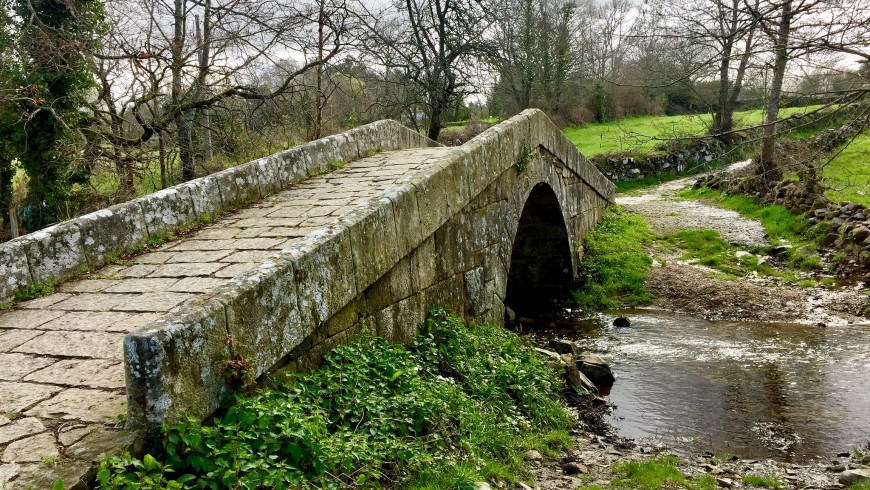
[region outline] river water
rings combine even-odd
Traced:
[[[617,328],[610,325],[617,312],[586,320],[560,320],[556,334],[577,342],[584,351],[602,354],[610,363],[617,378],[608,399],[617,406],[609,419],[621,436],[636,438],[649,438],[685,453],[707,450],[719,455],[731,454],[744,458],[771,458],[782,461],[799,462],[828,457],[855,447],[864,447],[870,440],[870,326],[820,327],[733,322],[711,322],[696,318],[642,310],[618,312],[631,320],[631,328]]]

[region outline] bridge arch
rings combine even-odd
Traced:
[[[532,313],[568,297],[575,278],[576,265],[563,210],[555,191],[548,182],[540,182],[531,188],[518,219],[511,248],[504,304],[521,314]]]

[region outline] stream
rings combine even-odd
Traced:
[[[808,462],[866,446],[870,438],[870,327],[854,325],[823,328],[813,326],[719,321],[712,322],[697,318],[647,310],[612,312],[590,319],[563,318],[535,336],[557,336],[575,341],[584,352],[603,355],[618,378],[607,399],[616,406],[608,420],[621,436],[661,443],[683,454],[705,451],[751,459],[769,458],[786,462]],[[630,318],[632,326],[618,329],[610,324],[618,314]]]

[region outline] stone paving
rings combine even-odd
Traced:
[[[169,242],[122,265],[110,265],[79,279],[58,286],[54,294],[20,304],[0,313],[0,488],[50,488],[56,479],[63,479],[68,489],[82,480],[106,451],[130,445],[136,436],[122,430],[126,409],[125,381],[122,346],[124,335],[201,296],[232,278],[261,264],[273,254],[391,186],[407,174],[420,169],[452,149],[448,148],[430,148],[385,152],[347,164],[344,168],[311,178],[248,207],[225,216],[182,239]]]

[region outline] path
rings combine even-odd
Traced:
[[[616,201],[625,209],[643,214],[655,233],[664,235],[687,229],[713,229],[719,231],[724,240],[730,243],[746,245],[767,245],[766,233],[760,221],[743,217],[737,212],[708,205],[699,201],[678,199],[679,191],[695,182],[701,175],[676,180],[653,187],[640,193],[633,193],[617,197]],[[747,160],[730,165],[725,171],[733,172],[745,168],[751,162]]]
[[[180,305],[191,302],[242,273],[255,268],[273,254],[332,221],[374,195],[390,187],[407,174],[420,169],[452,148],[428,148],[385,152],[347,164],[345,168],[311,178],[244,209],[225,216],[182,239],[166,243],[154,251],[136,257],[128,264],[107,266],[81,279],[60,285],[53,294],[17,305],[0,313],[0,489],[51,486],[55,478],[63,478],[68,488],[77,483],[104,451],[128,445],[135,435],[120,430],[126,411],[125,379],[122,348],[124,335],[156,319]]]
[[[647,289],[655,295],[652,307],[675,311],[714,320],[766,321],[788,323],[837,325],[868,322],[860,313],[869,305],[866,293],[853,288],[826,289],[818,287],[804,288],[784,284],[774,278],[745,277],[728,280],[706,267],[681,260],[681,252],[668,251],[652,244],[651,253],[655,259],[646,284]],[[661,236],[681,230],[712,229],[718,231],[724,240],[739,247],[763,246],[768,244],[765,231],[760,221],[744,217],[736,212],[716,207],[697,200],[686,200],[679,197],[679,191],[695,182],[701,175],[680,179],[617,197],[616,201],[626,210],[639,213],[644,216],[654,234]],[[745,168],[751,162],[745,161],[730,165],[724,171],[735,172]]]

